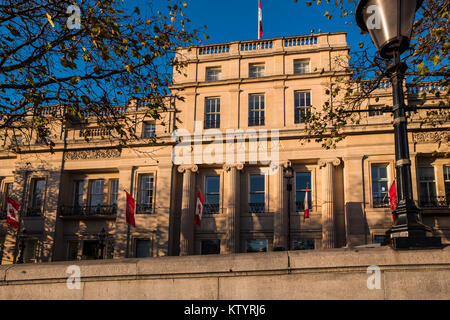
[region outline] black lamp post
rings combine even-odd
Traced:
[[[291,182],[294,175],[294,170],[289,164],[289,166],[283,169],[284,178],[288,179],[287,180],[288,201],[288,205],[287,224],[288,225],[287,232],[287,250],[290,250],[291,246],[290,231],[290,224],[291,204],[291,203],[292,182]]]
[[[424,0],[360,0],[356,10],[356,19],[359,27],[365,32],[369,32],[382,58],[389,60],[393,59],[393,63],[385,70],[391,80],[393,91],[394,134],[395,142],[396,174],[396,184],[398,204],[394,213],[397,218],[394,224],[387,233],[394,249],[441,247],[441,238],[432,236],[432,229],[418,221],[417,216],[419,211],[413,200],[412,191],[411,166],[409,151],[406,113],[407,108],[404,103],[403,82],[404,74],[407,68],[406,64],[400,60],[400,55],[408,49],[414,20],[415,13],[421,5]]]
[[[106,232],[104,228],[103,227],[101,231],[98,235],[100,248],[100,255],[99,259],[104,259],[104,252],[105,244],[106,236],[107,238]]]

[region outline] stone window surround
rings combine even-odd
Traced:
[[[153,167],[152,168],[146,167],[140,167],[135,170],[132,178],[133,184],[133,190],[131,194],[131,195],[135,200],[137,205],[138,201],[139,183],[140,175],[152,175],[153,177],[153,192],[152,205],[152,209],[150,214],[155,214],[157,199],[157,168]]]
[[[26,204],[25,205],[22,211],[26,214],[23,215],[24,218],[45,218],[47,199],[47,193],[49,189],[48,187],[49,173],[32,172],[27,178],[26,183],[26,188],[25,197],[26,201],[21,202]],[[37,216],[28,216],[26,213],[30,208],[32,199],[33,185],[32,186],[33,181],[39,179],[44,179],[44,190],[42,200],[41,215]]]
[[[96,173],[94,174],[80,174],[72,175],[70,179],[71,186],[70,187],[70,199],[67,199],[69,204],[73,205],[74,187],[76,181],[84,181],[83,192],[83,205],[88,205],[89,201],[90,181],[94,180],[103,179],[104,181],[104,195],[103,204],[107,205],[110,204],[110,198],[111,194],[110,190],[111,184],[111,180],[115,179],[119,179],[119,174],[115,175],[109,176],[109,171],[108,174],[105,178],[105,174]],[[119,196],[121,191],[119,187]],[[120,187],[120,180],[119,185]]]

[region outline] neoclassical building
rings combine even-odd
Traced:
[[[154,121],[145,117],[145,108],[131,102],[126,106],[119,106],[121,112],[137,119],[136,130],[141,138],[129,142],[128,148],[117,149],[105,130],[90,120],[60,130],[53,153],[37,141],[18,153],[9,152],[6,144],[20,142],[7,140],[0,154],[1,202],[0,239],[2,264],[17,261],[20,243],[24,244],[24,261],[31,262],[86,259],[111,258],[256,252],[282,248],[291,250],[332,248],[380,243],[392,223],[387,192],[394,178],[394,140],[391,114],[376,111],[380,107],[392,105],[391,87],[384,81],[360,107],[374,110],[361,115],[360,124],[347,127],[347,138],[328,150],[313,140],[306,142],[304,129],[305,115],[331,101],[325,92],[340,78],[350,76],[346,63],[349,51],[345,33],[321,33],[302,36],[233,42],[181,49],[178,54],[188,63],[184,74],[175,72],[171,92],[185,98],[163,113],[161,120]],[[438,145],[436,137],[445,136],[449,125],[426,130],[413,122],[409,124],[414,199],[420,209],[420,218],[446,243],[450,243],[450,162],[448,140]],[[405,86],[408,105],[435,105],[449,89],[431,82]],[[6,195],[12,195],[21,205],[21,223],[26,232],[19,235],[5,223]],[[136,227],[128,229],[125,220],[126,189],[136,200]],[[201,226],[193,224],[198,190],[205,200]],[[62,112],[58,106],[43,108],[43,113]],[[310,218],[303,218],[306,191]],[[440,94],[421,97],[421,92],[428,92],[434,87]],[[295,170],[289,180],[283,169],[289,166]],[[90,137],[89,144],[83,139],[86,133]],[[148,144],[155,136],[156,144]]]

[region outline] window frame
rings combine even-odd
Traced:
[[[417,170],[418,184],[419,201],[420,207],[437,207],[437,189],[436,170],[435,166],[431,165],[420,165],[422,166],[418,166]],[[433,175],[433,180],[423,180],[421,174],[421,169],[425,169],[424,168],[432,169]],[[422,192],[422,184],[426,184],[427,186],[427,199],[424,199],[424,196]],[[434,200],[431,196],[430,191],[430,187],[431,185],[433,190],[434,196]]]
[[[153,243],[151,238],[147,237],[136,237],[138,238],[134,238],[134,257],[137,258],[145,258],[152,257],[153,251]],[[148,256],[138,256],[138,242],[140,241],[144,241],[148,242]]]
[[[204,104],[204,129],[207,129],[220,128],[220,114],[221,110],[220,101],[220,97],[205,97]],[[210,117],[214,118],[214,120],[210,119]],[[212,111],[212,108],[214,108],[214,111]],[[210,103],[214,102],[214,104]]]
[[[307,171],[294,171],[294,181],[295,201],[295,208],[296,212],[303,212],[304,210],[304,194],[307,190],[303,188],[299,189],[297,185],[297,174],[304,174],[309,173],[310,177],[310,183],[308,191],[309,191],[308,196],[309,204],[310,204],[309,208],[310,212],[313,211],[313,190],[312,186],[313,182],[313,172],[314,171],[311,170]],[[302,201],[298,201],[297,196],[298,191],[299,193],[300,191],[303,195]],[[299,202],[300,203],[302,203],[302,207],[300,208]]]
[[[261,78],[265,76],[265,63],[263,62],[257,62],[255,63],[249,63],[249,78]]]
[[[219,81],[221,80],[222,70],[221,66],[211,66],[205,68],[205,80],[206,82],[215,81]],[[208,72],[212,72],[210,71],[219,71],[212,76],[214,77],[209,77],[212,75]]]
[[[370,173],[371,181],[370,188],[371,204],[372,208],[390,208],[389,195],[389,189],[392,183],[390,178],[389,163],[371,163],[369,169],[370,167]],[[374,183],[381,183],[386,181],[386,188],[384,197],[374,197]],[[386,172],[386,178],[383,178],[375,180],[374,175],[374,168],[385,168]],[[376,193],[383,194],[383,192],[377,191]]]
[[[33,177],[30,181],[30,190],[28,206],[26,216],[30,217],[31,216],[43,216],[45,203],[46,183],[46,179],[43,177]],[[40,206],[39,208],[35,207],[35,202],[36,198],[35,196],[36,184],[40,181],[44,182],[43,183],[43,188],[40,201],[41,201]]]
[[[295,75],[310,74],[311,72],[311,63],[310,59],[294,59],[293,62],[293,74]],[[298,71],[298,68],[296,68],[297,63],[298,64],[306,63],[305,62],[307,63],[307,67],[305,72],[295,72]]]
[[[255,94],[250,94],[248,95],[249,99],[248,104],[248,126],[264,126],[265,124],[265,113],[266,109],[265,105],[265,94],[263,93],[253,93]],[[256,118],[255,114],[259,114]],[[254,99],[258,97],[257,101]]]
[[[156,123],[153,121],[144,121],[142,125],[142,138],[146,138],[147,139],[156,137]],[[151,126],[152,130],[146,130],[147,127],[145,126]]]
[[[220,206],[221,186],[221,177],[219,174],[211,175],[205,175],[204,182],[204,186],[205,186],[204,190],[205,198],[204,205],[204,209],[203,213],[208,214],[219,214],[220,212]],[[208,192],[208,178],[213,178],[218,179],[219,191],[217,192]],[[208,195],[215,196],[219,197],[217,203],[213,203],[214,207],[211,207],[213,210],[208,211],[210,206],[208,206]]]
[[[294,123],[297,124],[301,124],[306,122],[307,118],[311,115],[312,101],[312,97],[311,90],[297,90],[295,91],[294,92]],[[301,100],[300,96],[302,94],[304,94],[304,99],[303,97],[304,105],[301,105],[302,98]],[[308,99],[309,101],[309,106],[307,103]]]
[[[154,173],[147,173],[143,172],[138,174],[137,188],[136,211],[135,209],[136,214],[152,214],[154,211],[155,205],[154,207],[155,195],[155,183],[156,177]],[[146,191],[151,190],[151,193],[149,193],[150,201],[150,203],[145,202],[144,204],[142,201],[142,178],[147,177],[151,178],[151,189],[146,190]]]
[[[220,254],[221,252],[221,240],[219,239],[201,239],[200,242],[200,255]],[[207,242],[208,241],[218,242],[217,243],[218,252],[208,253],[206,253],[204,252],[203,243]]]
[[[245,246],[245,252],[248,253],[269,252],[269,243],[268,239],[260,238],[262,239],[246,239]],[[252,241],[264,241],[265,243],[265,250],[263,251],[248,251],[249,247],[249,242],[251,242]]]
[[[248,175],[248,199],[247,203],[248,207],[248,213],[250,214],[254,214],[263,213],[267,212],[267,185],[266,187],[267,181],[266,174],[265,174],[261,172],[260,173],[254,172],[250,172]],[[261,176],[263,179],[263,184],[264,190],[262,191],[253,191],[252,193],[252,176]],[[263,202],[251,202],[251,196],[252,194],[259,195],[259,194],[263,194],[264,198]]]

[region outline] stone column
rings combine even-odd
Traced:
[[[178,167],[178,172],[183,173],[183,182],[182,199],[181,216],[180,239],[180,255],[192,255],[194,252],[194,225],[195,205],[194,201],[195,199],[194,195],[196,195],[195,188],[195,177],[194,173],[198,171],[198,165],[183,165]]]
[[[334,248],[336,244],[335,217],[334,176],[334,166],[338,166],[341,161],[337,158],[331,159],[319,160],[319,165],[322,169],[322,248]]]
[[[240,186],[239,171],[243,169],[244,165],[242,164],[225,164],[223,167],[224,171],[228,172],[229,178],[229,187],[227,191],[228,195],[226,202],[228,223],[227,224],[227,247],[228,253],[239,253],[240,227],[240,200]]]
[[[287,235],[289,231],[288,221],[289,221],[288,215],[290,214],[287,209],[287,201],[291,201],[291,199],[288,199],[288,195],[285,191],[286,187],[284,175],[284,168],[288,167],[291,163],[289,161],[285,161],[278,164],[272,164],[271,170],[276,178],[276,189],[277,201],[275,201],[274,216],[274,229],[273,248],[277,249],[282,248],[287,251],[289,247],[288,244]],[[291,212],[293,208],[291,205]]]

